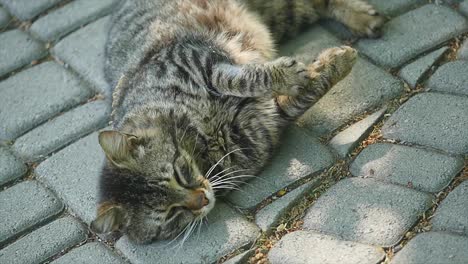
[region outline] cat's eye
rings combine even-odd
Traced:
[[[191,171],[188,165],[183,165],[183,166],[175,168],[175,177],[178,184],[185,187],[189,187],[191,180],[191,174],[190,176]]]

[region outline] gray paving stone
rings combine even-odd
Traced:
[[[4,184],[12,181],[24,175],[27,171],[26,165],[17,158],[5,147],[0,147],[0,186]]]
[[[299,60],[307,64],[312,63],[319,54],[324,49],[338,46],[343,45],[339,40],[323,28],[319,26],[313,26],[305,32],[285,43],[280,47],[279,52],[281,56],[295,56]]]
[[[350,152],[356,148],[359,144],[367,135],[371,130],[376,123],[381,119],[386,110],[386,107],[370,115],[342,131],[330,140],[329,145],[341,156],[339,157],[345,158]]]
[[[168,245],[168,241],[160,241],[147,245],[136,245],[130,242],[127,237],[121,238],[116,244],[116,248],[120,250],[132,263],[150,263],[181,264],[185,263],[202,264],[214,263],[220,258],[240,247],[252,243],[259,235],[259,229],[252,223],[248,221],[241,215],[223,203],[217,203],[214,210],[208,216],[209,223],[203,226],[199,235],[195,234],[186,240],[182,248],[177,251],[177,244]]]
[[[442,202],[436,211],[432,223],[433,230],[439,230],[460,233],[464,235],[468,236],[468,181],[465,181],[455,188]]]
[[[23,237],[0,251],[0,263],[22,264],[31,263],[31,264],[40,263],[59,253],[63,250],[67,249],[85,240],[87,236],[87,232],[79,222],[70,217],[66,217],[57,220]]]
[[[279,223],[279,221],[284,214],[286,213],[309,192],[320,184],[320,182],[316,180],[311,181],[287,193],[286,195],[282,196],[257,212],[255,219],[256,224],[258,225],[263,232],[268,232]]]
[[[30,161],[36,161],[69,143],[89,133],[105,126],[109,119],[110,111],[110,104],[104,101],[94,101],[78,107],[57,117],[38,127],[17,139],[12,147],[21,158]]]
[[[420,263],[429,264],[461,264],[466,263],[468,256],[468,238],[451,234],[438,232],[429,232],[427,233],[421,233],[411,240],[394,258],[390,263],[393,264],[422,264]]]
[[[242,186],[242,191],[236,191],[231,193],[227,198],[233,203],[242,208],[253,208],[266,198],[294,182],[312,174],[323,170],[333,164],[334,159],[329,149],[323,145],[316,139],[310,136],[301,129],[293,125],[284,135],[281,145],[276,152],[272,160],[260,174],[258,178],[254,178],[246,185]]]
[[[19,73],[1,82],[0,83],[0,90],[3,94],[0,98],[0,122],[2,125],[0,128],[0,139],[8,140],[12,140],[55,115],[84,101],[90,96],[90,90],[85,86],[79,78],[66,70],[55,62],[46,62]]]
[[[284,236],[269,252],[268,257],[271,264],[283,264],[287,263],[302,264],[318,263],[323,264],[345,263],[350,264],[377,264],[384,258],[385,254],[383,249],[376,247],[349,241],[343,241],[331,236],[305,231],[295,231]]]
[[[52,156],[37,167],[36,172],[39,180],[46,182],[48,186],[51,186],[55,191],[65,202],[71,210],[87,223],[91,222],[95,216],[98,193],[98,181],[102,165],[104,161],[105,157],[98,142],[98,134],[94,133],[65,148]]]
[[[428,82],[427,87],[434,91],[439,91],[449,93],[468,95],[468,61],[461,60],[447,63],[441,66],[431,77]]]
[[[438,49],[411,63],[403,67],[398,75],[405,80],[410,86],[414,88],[418,82],[425,73],[430,70],[435,63],[437,63],[442,56],[448,49],[447,47],[443,47]]]
[[[413,97],[395,112],[387,122],[383,126],[382,131],[385,138],[395,139],[407,142],[415,143],[420,145],[433,147],[455,153],[462,154],[468,153],[468,115],[468,99],[464,97],[443,94],[429,93],[422,93]]]
[[[349,122],[353,117],[363,114],[366,110],[381,107],[388,101],[399,96],[404,90],[403,83],[388,73],[375,66],[364,59],[359,59],[350,74],[343,80],[336,85],[319,101],[300,118],[299,122],[300,126],[303,126],[318,135],[323,136],[335,130]]]
[[[110,263],[114,264],[121,263],[126,263],[121,257],[117,255],[113,252],[100,243],[92,242],[84,245],[72,250],[51,263],[54,264],[99,264]]]
[[[0,192],[0,219],[2,219],[2,225],[0,225],[0,246],[9,240],[29,229],[48,220],[62,211],[63,205],[50,191],[45,189],[35,181],[26,181]]]
[[[416,222],[419,218],[432,204],[432,199],[431,195],[400,186],[379,182],[373,179],[349,178],[340,181],[320,197],[306,213],[303,228],[339,237],[342,239],[385,247],[394,246]]]
[[[10,15],[9,14],[5,9],[0,6],[0,29],[7,26],[11,19]]]
[[[461,48],[459,50],[457,56],[458,59],[463,60],[468,60],[468,39],[464,41]],[[467,2],[468,4],[468,1],[466,1]]]
[[[459,11],[466,16],[468,16],[468,0],[466,0],[462,2],[459,6]]]
[[[64,0],[0,0],[0,4],[1,3],[15,16],[22,20],[28,20],[33,18],[42,12],[58,3]]]
[[[430,4],[409,12],[391,20],[382,28],[383,36],[379,39],[363,39],[358,42],[358,48],[373,60],[384,67],[393,68],[397,67],[401,65],[420,54],[468,30],[468,24],[464,17],[447,7]]]
[[[224,264],[243,264],[248,263],[249,258],[256,252],[253,250],[249,250],[247,251],[242,253],[234,257],[223,263]]]
[[[406,146],[380,143],[369,146],[362,151],[351,165],[350,170],[353,175],[367,178],[372,178],[391,183],[398,184],[414,188],[418,190],[430,192],[436,192],[440,191],[447,186],[456,175],[463,169],[464,163],[462,158],[450,156],[427,150]]]
[[[41,43],[31,38],[28,34],[16,29],[14,29],[0,34],[0,76],[10,72],[30,63],[34,60],[39,59],[46,55],[45,46]]]
[[[98,1],[92,0],[76,0],[52,12],[45,16],[38,19],[30,28],[31,32],[38,36],[42,41],[52,41],[72,31],[85,24],[109,13],[119,0],[102,0]]]
[[[104,56],[105,44],[107,37],[108,28],[110,24],[110,20],[109,17],[104,17],[71,34],[62,40],[52,49],[52,53],[61,60],[68,64],[88,81],[93,84],[98,91],[106,95],[110,95],[110,88],[104,77]]]
[[[368,2],[374,6],[376,10],[377,10],[381,13],[388,16],[394,16],[405,12],[411,9],[413,9],[423,4],[427,3],[427,1],[423,0],[390,0],[392,1],[384,0],[368,0]]]

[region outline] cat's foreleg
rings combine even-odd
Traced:
[[[364,0],[314,0],[316,2],[316,10],[321,16],[333,18],[341,22],[351,29],[355,35],[359,36],[374,37],[378,37],[380,34],[379,30],[386,20],[375,10],[373,6],[368,3]]]
[[[284,95],[276,97],[275,99],[281,111],[282,116],[289,121],[294,121],[303,114],[324,95],[332,87],[338,82],[347,76],[355,63],[357,56],[357,51],[350,47],[344,46],[343,47],[327,49],[320,54],[315,62],[309,66],[308,72],[310,79],[306,89],[302,91],[299,95],[293,96]]]
[[[214,67],[211,81],[214,87],[220,94],[241,97],[274,97],[280,95],[285,95],[294,96],[300,94],[310,82],[310,76],[306,65],[289,57],[282,57],[273,61],[262,64],[253,64],[241,65],[221,64]]]

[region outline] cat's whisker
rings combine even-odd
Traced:
[[[208,180],[211,180],[209,179],[214,178],[220,174],[225,172],[233,168],[234,167],[230,167],[214,175],[209,177]]]
[[[168,243],[166,246],[168,246],[175,242],[183,233],[184,235],[184,232],[188,229],[190,224],[187,224],[183,230],[182,231],[181,230],[179,234],[170,241]],[[171,248],[171,249],[175,249],[175,246]]]
[[[189,225],[190,225],[190,228],[186,231],[184,236],[183,237],[180,243],[179,244],[179,249],[183,247],[183,245],[185,242],[189,237],[193,231],[195,224],[196,226],[196,221],[192,221]]]
[[[203,218],[202,216],[199,220],[198,222],[197,220],[198,225],[198,229],[197,238],[199,239],[200,234],[202,225],[203,223]]]
[[[215,183],[222,182],[228,180],[240,178],[258,178],[258,176],[252,175],[236,175],[236,176],[225,178],[220,178],[212,182],[212,184],[217,184]]]
[[[228,176],[229,175],[239,172],[247,171],[251,169],[240,169],[242,170],[238,170],[231,172],[228,173],[223,175],[216,178],[215,178],[219,173],[218,174],[213,176],[214,177],[210,177],[210,178],[214,178],[216,179],[212,182],[214,182],[219,179],[222,179]]]
[[[211,167],[205,175],[205,178],[209,178],[210,175],[215,168],[228,156],[233,153],[237,151],[241,151],[242,149],[243,148],[239,148],[229,152],[223,156],[220,160]]]
[[[221,189],[225,187],[233,187],[240,190],[240,186],[235,183],[230,182],[228,183],[221,184],[217,186],[216,185],[216,189]]]

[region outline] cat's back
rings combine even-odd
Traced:
[[[106,48],[106,60],[105,71],[107,80],[114,88],[122,74],[139,64],[149,52],[154,53],[186,35],[199,34],[212,41],[226,51],[236,63],[248,63],[270,59],[274,54],[273,42],[267,28],[261,23],[257,16],[251,13],[236,0],[127,0],[122,2],[113,15]]]

